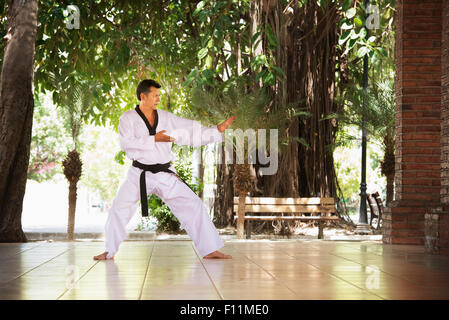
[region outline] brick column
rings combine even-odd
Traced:
[[[383,225],[383,243],[417,244],[424,245],[424,216],[430,207],[438,207],[440,200],[440,163],[441,151],[440,140],[441,76],[441,45],[442,1],[400,0],[396,3],[396,120],[395,198],[385,210]]]
[[[441,128],[441,144],[442,148],[441,153],[441,203],[446,206],[449,205],[449,1],[444,1],[443,7],[442,30],[442,79],[441,112],[442,121]]]
[[[437,208],[429,210],[425,217],[425,247],[427,252],[439,254],[449,254],[449,1],[444,1],[442,11],[442,70],[441,83],[442,87],[441,102],[441,115],[442,119],[441,128],[441,193],[441,206]]]

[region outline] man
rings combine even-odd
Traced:
[[[105,243],[106,251],[94,257],[94,260],[102,260],[113,259],[121,243],[126,238],[126,226],[136,210],[139,201],[141,201],[143,215],[147,215],[147,194],[155,194],[163,200],[181,223],[181,227],[185,229],[202,257],[206,259],[231,259],[230,255],[224,254],[217,250],[222,248],[223,244],[201,200],[176,174],[170,162],[176,158],[171,150],[172,142],[176,141],[179,145],[189,145],[198,146],[210,143],[223,141],[223,133],[234,120],[234,115],[216,127],[203,127],[199,122],[180,118],[164,110],[157,110],[157,106],[160,101],[159,85],[156,81],[147,79],[142,81],[137,88],[137,96],[140,103],[134,110],[127,111],[119,119],[119,137],[121,149],[126,152],[127,157],[133,160],[133,165],[129,168],[127,178],[120,187],[109,213],[105,227],[106,239]]]

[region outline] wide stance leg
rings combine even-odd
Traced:
[[[202,200],[183,182],[179,180],[176,176],[166,173],[158,173],[158,183],[154,192],[165,202],[172,212],[178,219],[181,223],[181,227],[184,228],[192,240],[195,246],[202,257],[223,247],[224,245],[203,204]]]
[[[118,250],[121,243],[126,237],[126,226],[134,214],[140,199],[139,187],[138,184],[139,180],[138,171],[131,168],[129,169],[127,178],[121,185],[110,209],[107,221],[105,226],[106,240],[106,252],[108,252],[107,258],[114,256]]]

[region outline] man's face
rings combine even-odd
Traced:
[[[152,87],[150,87],[150,92],[149,92],[146,94],[141,94],[141,100],[142,104],[149,108],[153,110],[156,110],[158,105],[160,101],[160,94],[158,88]]]

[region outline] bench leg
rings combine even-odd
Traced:
[[[251,230],[252,232],[251,228],[252,228],[251,222],[250,220],[247,220],[245,221],[246,225],[246,239],[251,239]]]
[[[318,239],[323,239],[323,231],[324,223],[323,221],[319,221],[318,234]]]

